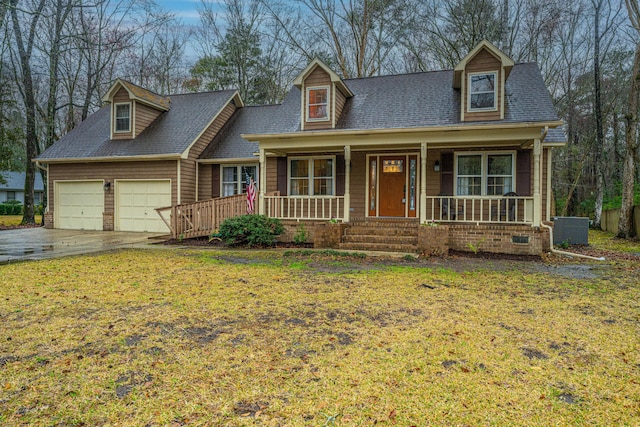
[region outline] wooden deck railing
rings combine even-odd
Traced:
[[[265,210],[266,216],[282,219],[323,220],[342,220],[344,217],[344,196],[294,196],[264,195]]]
[[[237,195],[212,199],[156,209],[161,218],[169,228],[173,238],[190,238],[210,235],[216,231],[225,219],[246,214],[247,206],[247,197],[245,193]],[[170,212],[170,218],[165,218],[166,212]]]
[[[533,222],[533,198],[517,196],[511,197],[506,196],[498,197],[468,197],[438,196],[436,197],[427,197],[427,213],[426,217],[428,221],[459,222],[492,223],[529,224]]]

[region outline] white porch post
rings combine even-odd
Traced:
[[[542,207],[541,190],[540,192],[541,182],[541,168],[542,164],[541,159],[541,141],[539,138],[534,140],[534,145],[533,152],[534,158],[533,197],[533,227],[538,227],[541,225]]]
[[[349,145],[344,147],[345,163],[345,182],[344,205],[343,222],[349,222],[350,218],[350,186],[351,164],[351,150]]]
[[[426,216],[427,204],[426,188],[427,184],[427,143],[422,141],[421,146],[421,157],[420,180],[420,200],[419,204],[420,208],[419,220],[421,224],[425,223],[427,218]]]
[[[259,184],[259,206],[258,211],[260,215],[265,215],[265,211],[266,211],[264,195],[265,195],[266,181],[266,157],[264,148],[259,148],[259,173],[260,177]]]

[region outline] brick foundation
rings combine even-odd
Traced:
[[[317,224],[315,228],[314,236],[313,240],[314,248],[327,248],[338,249],[340,246],[346,225],[342,223],[325,223],[323,224]]]
[[[417,248],[419,253],[428,256],[436,256],[447,255],[449,248],[449,235],[450,231],[448,225],[439,225],[437,226],[420,226],[418,229],[418,241]]]
[[[53,216],[53,212],[50,212],[48,211],[43,214],[44,223],[44,227],[48,229],[53,229],[54,225]]]
[[[103,213],[103,231],[113,231],[114,229],[114,217],[113,213]]]
[[[288,243],[295,242],[295,237],[299,232],[300,226],[304,226],[304,229],[307,235],[306,243],[313,243],[315,236],[317,226],[328,223],[325,221],[307,221],[285,220],[280,220],[284,228],[284,232],[276,238],[279,241]]]
[[[451,249],[458,251],[500,253],[519,255],[540,255],[545,251],[549,250],[549,232],[545,229],[532,227],[527,225],[459,224],[449,224],[449,244]]]

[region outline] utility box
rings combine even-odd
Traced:
[[[588,233],[590,221],[588,217],[553,217],[554,226],[553,227],[553,244],[558,245],[566,242],[572,245],[577,244],[588,245]]]

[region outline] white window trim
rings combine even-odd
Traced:
[[[127,133],[131,132],[132,127],[133,115],[133,107],[131,102],[124,102],[120,103],[115,103],[113,109],[113,133]],[[127,130],[117,130],[117,107],[121,105],[129,105],[129,126]]]
[[[241,193],[242,187],[242,183],[245,182],[245,178],[242,175],[242,168],[247,167],[256,167],[256,174],[254,181],[257,189],[259,186],[259,164],[255,163],[253,164],[220,164],[219,172],[220,174],[220,197],[224,197],[224,168],[231,167],[235,167],[237,171],[238,175],[238,180],[236,183],[236,190],[237,192],[233,195],[243,194]]]
[[[329,85],[324,85],[322,86],[312,86],[306,88],[306,97],[305,114],[307,122],[325,122],[330,120],[331,114],[330,110],[331,108],[331,91]],[[323,118],[309,118],[309,107],[311,106],[309,100],[309,92],[312,90],[320,90],[323,89],[327,91],[326,116]],[[322,105],[320,104],[313,104],[316,105]]]
[[[331,198],[335,197],[336,191],[336,185],[337,173],[336,169],[337,165],[336,160],[336,155],[332,156],[303,156],[289,157],[287,160],[287,191],[288,197],[299,198],[309,197],[326,198]],[[332,195],[321,195],[309,194],[291,195],[291,160],[309,160],[309,165],[307,180],[309,181],[308,185],[309,191],[312,192],[314,187],[313,184],[314,177],[313,172],[313,160],[330,159],[333,161],[332,187]]]
[[[517,174],[516,167],[516,150],[504,150],[502,151],[487,151],[489,152],[479,151],[461,152],[455,153],[454,162],[454,180],[453,184],[455,197],[456,196],[467,198],[494,197],[500,197],[503,195],[487,195],[488,177],[488,156],[495,155],[503,155],[510,154],[512,161],[512,187],[511,191],[515,191]],[[481,155],[481,195],[458,195],[458,160],[459,156],[474,156]]]
[[[491,71],[489,72],[483,72],[469,73],[467,83],[467,111],[471,113],[472,112],[477,112],[498,111],[498,75],[497,71]],[[480,75],[494,75],[494,88],[493,92],[494,98],[494,106],[485,108],[472,108],[471,105],[472,88],[471,85],[471,77]],[[478,93],[489,93],[488,91],[486,92],[475,92]]]

